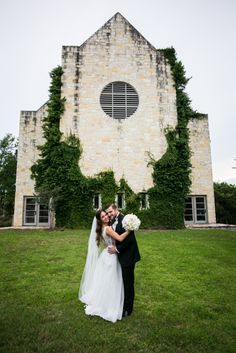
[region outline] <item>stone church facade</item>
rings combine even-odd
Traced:
[[[60,128],[65,136],[72,133],[79,137],[83,150],[80,167],[84,175],[92,176],[102,171],[113,170],[117,181],[124,178],[135,193],[144,193],[153,185],[152,168],[147,166],[150,153],[158,161],[168,148],[164,128],[174,128],[177,122],[176,93],[170,67],[162,53],[155,48],[121,15],[117,13],[81,46],[62,46],[62,97],[66,98],[65,111],[61,119]],[[49,226],[49,216],[48,205],[40,205],[34,195],[34,182],[31,178],[30,168],[38,157],[37,145],[43,144],[42,129],[42,120],[47,112],[47,103],[36,111],[21,111],[15,203],[14,226]],[[191,191],[186,201],[185,223],[215,223],[215,211],[209,131],[207,115],[201,119],[195,119],[189,123],[192,172],[192,181]],[[99,195],[95,195],[95,207],[99,207]],[[148,199],[145,198],[143,207],[148,207]],[[118,199],[119,204],[124,207],[124,200]]]

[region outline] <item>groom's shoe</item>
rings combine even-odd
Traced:
[[[131,313],[129,313],[129,312],[125,310],[126,311],[123,311],[122,317],[126,317],[131,315]]]

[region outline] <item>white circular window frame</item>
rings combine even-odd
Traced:
[[[102,91],[100,97],[100,103],[101,107],[105,114],[115,119],[125,119],[133,115],[136,111],[138,107],[139,103],[139,97],[137,92],[133,86],[126,82],[120,81],[114,81],[105,86]]]

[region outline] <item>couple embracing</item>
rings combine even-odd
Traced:
[[[97,211],[93,221],[89,239],[87,258],[80,286],[79,294],[79,298],[85,305],[85,313],[88,315],[94,315],[99,316],[108,321],[115,322],[123,317],[131,315],[133,310],[134,296],[134,275],[135,263],[140,260],[140,255],[134,231],[125,230],[122,223],[124,215],[119,212],[116,204],[110,204],[105,208]],[[103,251],[100,249],[104,245]]]

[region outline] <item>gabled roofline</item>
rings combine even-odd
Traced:
[[[114,15],[107,21],[96,31],[84,42],[78,47],[81,48],[86,45],[87,42],[100,31],[103,27],[107,26],[108,23],[111,22],[112,19],[118,17],[116,16],[121,16],[134,32],[146,42],[153,50],[158,50],[140,33],[123,15],[119,12],[118,12]]]

